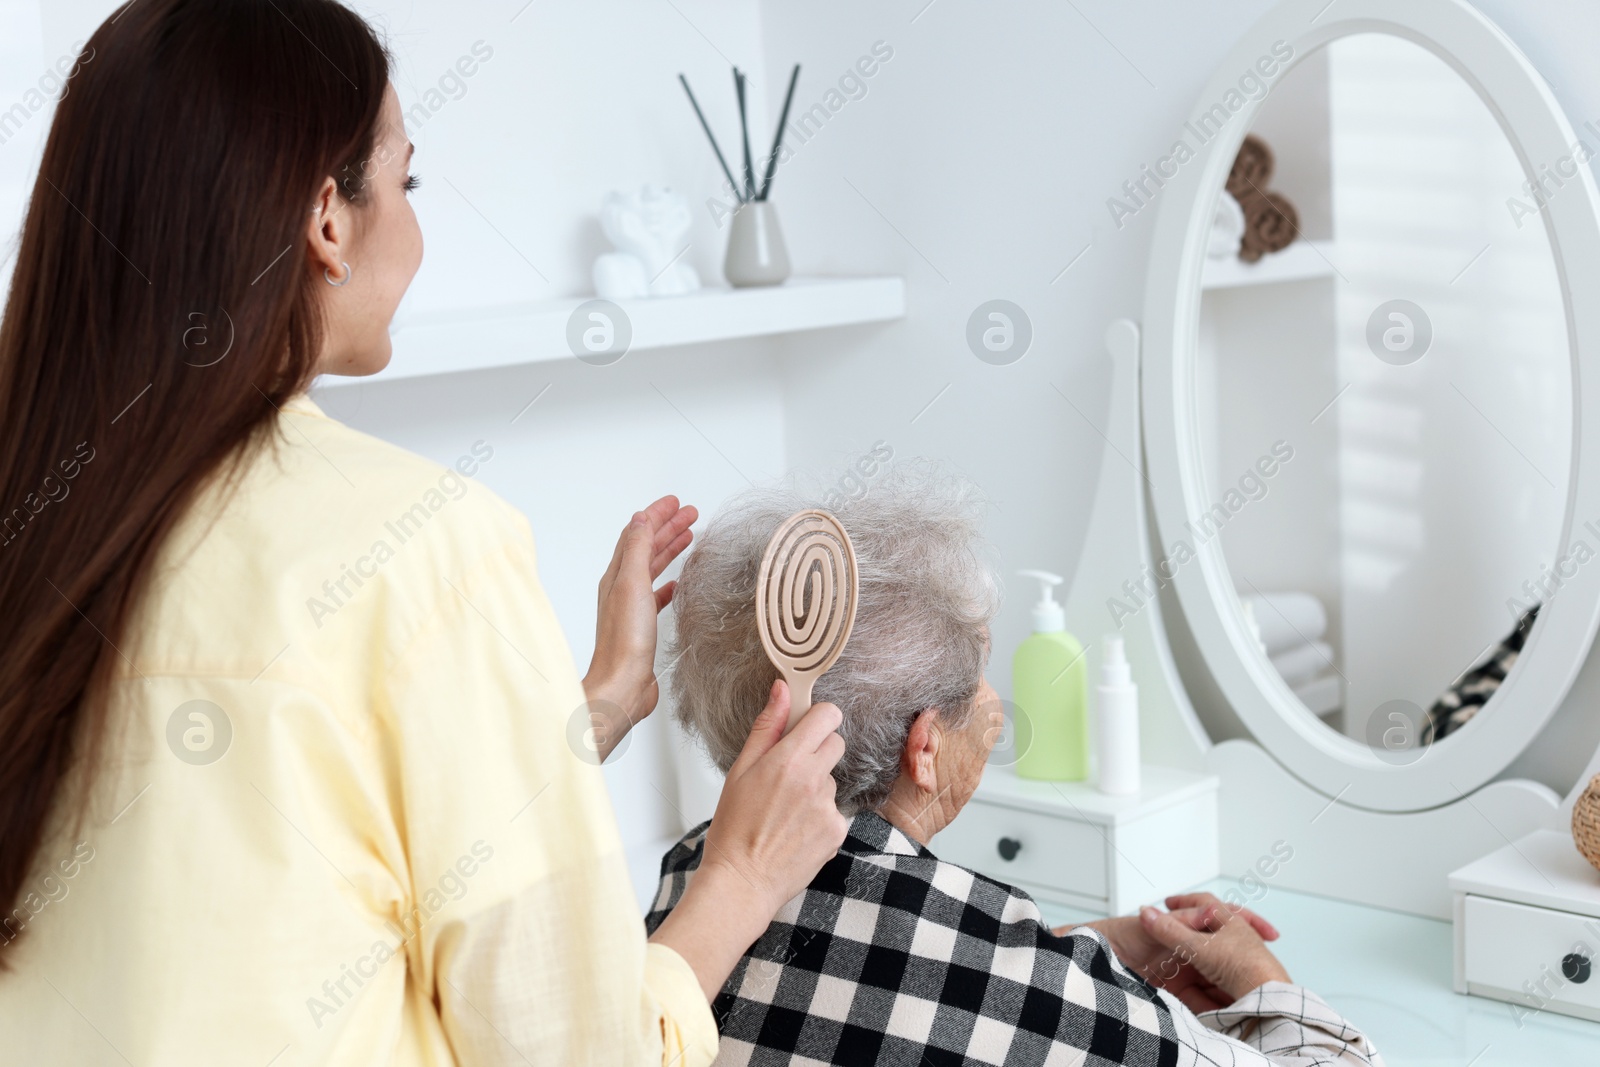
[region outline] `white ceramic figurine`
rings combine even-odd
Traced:
[[[631,194],[614,190],[605,194],[599,217],[602,230],[617,250],[598,256],[592,268],[596,295],[609,300],[681,295],[701,288],[697,271],[687,263],[674,261],[684,250],[682,240],[692,220],[686,198],[665,186],[647,183]]]

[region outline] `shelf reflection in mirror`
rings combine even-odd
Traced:
[[[1310,53],[1276,85],[1256,116],[1244,153],[1268,146],[1271,167],[1239,165],[1228,183],[1250,225],[1242,249],[1292,242],[1248,264],[1228,249],[1206,264],[1194,392],[1209,512],[1191,517],[1190,535],[1219,541],[1246,625],[1307,713],[1399,764],[1465,724],[1492,695],[1561,574],[1579,562],[1555,560],[1569,485],[1573,399],[1570,347],[1560,286],[1537,196],[1561,195],[1553,181],[1533,191],[1509,141],[1475,90],[1433,52],[1402,38],[1363,32]]]

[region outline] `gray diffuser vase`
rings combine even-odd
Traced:
[[[742,205],[733,216],[724,266],[725,277],[732,287],[754,287],[780,284],[790,276],[791,267],[774,206],[766,200],[752,200]]]

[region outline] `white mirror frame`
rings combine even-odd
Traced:
[[[1600,619],[1600,565],[1583,566],[1545,604],[1519,660],[1486,710],[1402,767],[1379,759],[1368,747],[1327,727],[1297,700],[1248,636],[1219,543],[1214,536],[1171,577],[1202,656],[1225,697],[1258,742],[1300,780],[1345,804],[1378,811],[1416,811],[1456,802],[1503,772],[1544,727],[1564,698],[1589,651]],[[1206,509],[1195,387],[1202,271],[1215,198],[1265,95],[1244,104],[1161,188],[1146,290],[1143,422],[1152,499],[1162,546],[1171,548],[1188,519]],[[1228,55],[1202,96],[1195,115],[1221,102],[1277,41],[1294,49],[1288,64],[1272,74],[1270,86],[1317,48],[1350,34],[1378,32],[1406,38],[1440,56],[1472,86],[1498,120],[1526,173],[1572,166],[1577,137],[1545,82],[1513,43],[1483,15],[1459,0],[1287,0],[1263,17]],[[1584,522],[1600,519],[1600,431],[1600,388],[1600,195],[1588,164],[1580,162],[1542,210],[1566,305],[1574,394],[1574,444],[1558,560],[1567,553]],[[1586,147],[1600,155],[1600,139],[1590,136]]]

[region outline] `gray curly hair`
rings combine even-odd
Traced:
[[[944,729],[961,729],[970,717],[989,651],[988,626],[998,608],[1000,590],[980,531],[985,505],[975,485],[931,463],[900,463],[858,497],[829,508],[847,529],[858,559],[860,589],[855,627],[837,663],[815,683],[813,699],[840,707],[846,752],[834,771],[839,810],[847,815],[878,808],[891,793],[912,719],[924,709],[937,708]],[[760,561],[776,526],[795,512],[834,503],[839,494],[790,484],[748,491],[731,499],[699,537],[683,568],[673,599],[677,624],[668,649],[676,659],[670,685],[677,721],[702,741],[715,764],[726,772],[738,755],[778,673],[760,643],[755,595]]]

